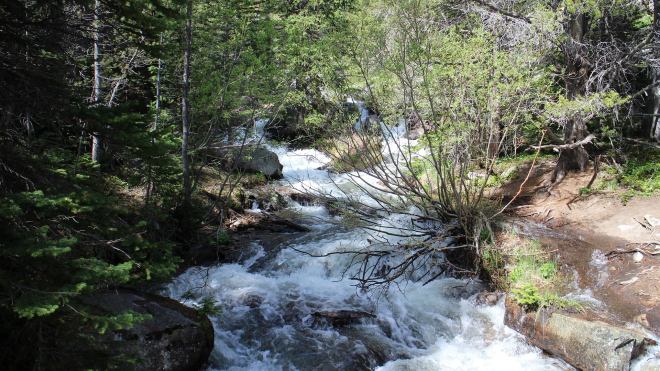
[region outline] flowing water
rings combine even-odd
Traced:
[[[265,249],[257,240],[238,262],[211,267],[208,271],[192,268],[170,285],[169,295],[190,305],[197,303],[181,299],[189,291],[213,298],[225,309],[223,314],[212,319],[215,329],[215,347],[207,370],[526,370],[568,370],[573,368],[560,361],[543,355],[539,349],[528,345],[524,338],[503,325],[504,307],[502,300],[494,307],[479,307],[469,298],[483,288],[478,282],[448,278],[438,279],[428,284],[410,282],[399,287],[393,286],[376,297],[358,291],[350,279],[350,256],[333,254],[322,257],[313,257],[295,250],[321,255],[365,247],[370,243],[367,239],[377,237],[362,229],[346,229],[322,207],[295,205],[291,207],[304,217],[302,222],[311,228],[311,232],[290,234],[288,242],[278,249]],[[354,185],[346,175],[336,175],[317,169],[330,159],[311,149],[290,151],[283,148],[270,148],[277,152],[284,169],[285,180],[281,183],[296,189],[314,189],[337,195],[344,192],[360,197],[360,188]],[[314,317],[314,311],[354,310],[373,313],[377,316],[343,326],[335,326],[324,318]],[[382,216],[379,222],[385,228],[403,227],[411,223],[409,215]],[[398,140],[398,132],[387,140]],[[364,176],[364,182],[376,181]],[[370,202],[364,195],[361,201]]]

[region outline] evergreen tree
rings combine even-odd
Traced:
[[[89,340],[92,333],[129,326],[145,317],[134,313],[110,315],[88,307],[79,299],[95,291],[152,279],[167,280],[179,260],[174,254],[174,246],[153,226],[167,221],[169,188],[179,171],[173,153],[178,143],[165,126],[158,131],[151,130],[153,119],[150,98],[143,93],[153,90],[147,69],[152,60],[147,54],[160,52],[151,46],[161,30],[165,29],[174,13],[157,2],[132,2],[130,6],[112,1],[11,1],[0,4],[0,73],[1,78],[0,169],[0,315],[4,322],[0,334],[1,363],[9,369],[68,369],[107,366],[107,360],[82,354],[84,347],[68,343]],[[149,209],[125,193],[130,187],[145,184],[146,167],[151,169],[151,176],[163,191]],[[98,159],[106,174],[100,179],[89,149],[91,144],[89,133],[99,133],[105,154]],[[95,62],[103,66],[106,88],[90,100]],[[105,43],[97,59],[90,54],[96,36]]]

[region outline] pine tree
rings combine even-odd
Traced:
[[[152,131],[154,118],[150,97],[154,86],[148,67],[166,52],[155,40],[171,25],[176,13],[155,1],[131,2],[130,6],[112,1],[18,1],[3,2],[0,6],[0,160],[0,317],[4,321],[0,331],[0,362],[9,369],[69,369],[94,367],[100,359],[83,354],[83,339],[91,340],[93,333],[130,326],[146,317],[130,312],[118,315],[103,313],[86,305],[80,298],[97,290],[135,284],[147,280],[167,280],[179,261],[174,246],[156,227],[157,223],[169,223],[170,211],[177,197],[179,167],[174,154],[179,143],[167,123]],[[147,181],[147,169],[151,169],[151,181],[158,183],[148,209],[141,201],[126,194],[126,189],[143,186]],[[90,72],[103,61],[103,76],[110,85],[90,100],[94,74]],[[90,154],[90,132],[102,139],[104,156],[94,159]],[[104,52],[93,58],[89,52],[96,36],[104,41]],[[104,167],[104,176],[99,179],[97,168]]]

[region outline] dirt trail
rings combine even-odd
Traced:
[[[521,220],[528,233],[556,252],[565,269],[574,271],[577,283],[583,292],[590,292],[592,297],[600,301],[589,308],[588,315],[616,324],[642,326],[660,335],[660,196],[636,197],[623,204],[620,190],[595,192],[586,196],[578,196],[578,191],[589,183],[593,175],[593,169],[582,173],[570,173],[562,183],[553,187],[543,185],[554,165],[551,160],[536,165],[522,191],[514,201],[508,214],[512,220]],[[502,198],[506,202],[516,195],[529,170],[530,164],[519,168],[519,177],[511,181],[492,196]]]

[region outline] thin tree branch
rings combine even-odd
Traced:
[[[640,144],[651,147],[660,149],[660,145],[653,143],[637,140],[638,139],[628,138],[625,137],[621,139],[628,141]]]
[[[554,133],[548,126],[544,125],[543,128],[546,132],[546,134],[550,139],[553,142],[558,145],[562,145],[567,144],[555,134]]]
[[[499,215],[510,206],[517,197],[522,193],[524,186],[530,177],[536,163],[536,161],[540,152],[541,146],[539,146],[539,147],[536,154],[532,164],[525,180],[521,183],[519,191],[499,212],[491,217],[491,219],[492,219]],[[545,130],[544,130],[540,141],[539,144],[542,143],[544,138],[547,131]]]
[[[644,88],[632,95],[630,97],[631,100],[637,98],[648,91],[656,87],[660,86],[660,81],[658,81]]]
[[[529,24],[532,24],[531,20],[523,15],[509,12],[493,5],[480,0],[471,0],[471,1],[481,5],[488,8],[497,13],[499,13],[505,16],[522,20]]]
[[[533,146],[530,148],[537,149],[551,148],[555,151],[559,152],[559,150],[570,149],[571,149],[582,146],[589,143],[594,139],[597,137],[593,134],[591,134],[587,136],[587,137],[580,141],[571,144],[557,145],[547,145]]]

